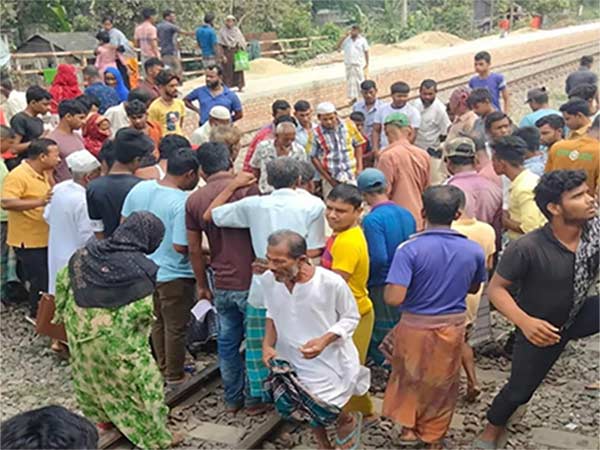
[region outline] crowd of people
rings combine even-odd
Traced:
[[[6,121],[1,127],[2,300],[10,302],[9,286],[21,283],[28,290],[28,321],[37,324],[41,292],[54,296],[54,322],[65,326],[68,342],[52,341],[53,350],[69,352],[76,398],[82,413],[102,431],[115,426],[139,448],[165,448],[183,439],[168,429],[165,394],[186,383],[186,332],[197,300],[211,300],[219,316],[218,353],[227,411],[256,415],[274,407],[285,417],[309,423],[320,448],[359,448],[362,429],[380,420],[369,394],[371,364],[389,369],[382,414],[402,427],[400,444],[441,448],[458,400],[461,368],[467,377],[466,399],[474,403],[481,391],[470,341],[484,290],[496,309],[516,326],[510,379],[491,404],[486,428],[474,444],[478,448],[500,448],[506,440],[506,424],[519,406],[526,404],[570,340],[598,333],[598,268],[600,229],[596,203],[600,181],[600,120],[597,105],[597,82],[585,56],[580,69],[568,79],[569,101],[552,110],[545,88],[530,89],[525,99],[532,111],[516,124],[509,115],[509,96],[503,75],[490,71],[491,55],[483,51],[474,56],[475,77],[453,91],[446,106],[437,97],[437,83],[429,78],[420,84],[418,98],[409,102],[410,85],[400,80],[390,86],[391,103],[378,98],[377,84],[354,67],[348,67],[358,97],[348,120],[340,116],[331,101],[313,106],[304,99],[274,101],[271,122],[257,132],[244,155],[240,155],[242,134],[235,124],[245,113],[231,86],[243,87],[224,64],[244,41],[232,22],[215,37],[210,14],[195,35],[224,47],[206,71],[206,84],[179,98],[180,73],[172,48],[161,42],[180,32],[171,10],[155,28],[153,11],[144,10],[144,22],[136,28],[136,46],[142,48],[144,78],[133,88],[125,37],[105,19],[96,64],[83,69],[84,88],[81,92],[73,66],[61,65],[49,91],[35,84],[20,94],[6,77],[1,83]],[[368,46],[355,29],[339,45],[368,62]],[[187,107],[199,115],[199,127],[188,138],[182,129]],[[333,443],[327,427],[335,427]]]

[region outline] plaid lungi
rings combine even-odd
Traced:
[[[288,361],[281,359],[272,359],[271,364],[271,373],[264,384],[265,391],[281,416],[287,419],[309,424],[312,427],[326,427],[334,423],[342,410],[338,407],[324,402],[310,393],[299,380],[296,373]]]
[[[378,365],[383,366],[385,362],[385,357],[378,348],[386,336],[396,325],[400,319],[400,315],[396,307],[392,307],[386,304],[384,300],[384,292],[385,286],[375,286],[369,288],[369,296],[371,299],[374,307],[375,319],[373,331],[368,351],[368,357]]]
[[[265,333],[266,309],[256,308],[248,304],[246,312],[246,349],[245,353],[247,376],[251,396],[265,400],[265,393],[262,385],[269,375],[269,370],[264,364],[262,360],[262,343]]]

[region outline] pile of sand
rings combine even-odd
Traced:
[[[249,72],[253,75],[275,76],[277,75],[284,74],[293,73],[299,70],[289,65],[287,65],[275,59],[269,58],[257,58],[257,59],[250,61],[250,70]]]
[[[394,44],[394,47],[404,49],[419,50],[424,49],[444,47],[449,47],[466,42],[466,41],[452,34],[439,31],[429,31],[416,35],[409,39],[397,44]]]
[[[466,42],[466,41],[452,34],[439,31],[424,32],[402,42],[390,45],[380,44],[371,45],[370,52],[371,56],[396,56],[411,51],[426,50],[434,48],[450,47],[456,45]],[[333,63],[343,61],[343,56],[341,52],[325,54],[319,55],[301,65],[307,67]]]

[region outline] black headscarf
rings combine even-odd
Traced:
[[[115,231],[108,239],[97,241],[91,241],[83,248],[75,252],[69,262],[69,273],[76,304],[85,308],[111,308],[123,306],[145,297],[154,291],[158,266],[146,256],[156,250],[162,241],[165,229],[160,219],[150,212],[137,212],[130,215]]]

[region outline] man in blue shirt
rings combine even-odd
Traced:
[[[532,110],[532,112],[524,116],[519,123],[519,128],[528,127],[532,127],[536,126],[536,122],[543,117],[554,114],[561,116],[561,113],[557,110],[549,108],[549,98],[547,93],[545,87],[531,89],[527,93],[527,97],[526,102]]]
[[[487,51],[483,51],[476,54],[474,58],[474,64],[476,75],[469,80],[468,86],[472,89],[485,88],[490,92],[492,99],[492,103],[497,110],[509,113],[509,94],[507,89],[505,80],[503,75],[499,73],[491,72],[490,68],[491,64],[491,56]],[[500,94],[502,94],[504,109],[500,104]]]
[[[109,108],[117,105],[121,103],[119,96],[116,90],[104,84],[97,68],[93,66],[86,66],[82,71],[85,87],[84,94],[90,96],[96,97],[100,102],[100,106],[98,111],[101,115]]]
[[[204,17],[204,24],[196,29],[195,36],[202,53],[203,66],[206,67],[216,64],[216,56],[217,36],[213,26],[213,22],[215,17],[213,13],[207,13]]]
[[[392,202],[387,195],[387,183],[384,173],[374,168],[367,168],[359,176],[357,180],[357,186],[370,208],[370,213],[365,216],[362,222],[363,230],[367,241],[370,264],[368,285],[369,295],[373,303],[375,314],[375,322],[368,354],[377,364],[383,364],[385,358],[378,349],[380,342],[397,323],[400,317],[397,309],[384,304],[384,291],[388,272],[397,247],[416,232],[416,223],[411,213],[406,209]]]
[[[157,283],[154,295],[154,314],[156,319],[152,327],[152,343],[156,354],[159,367],[169,385],[178,385],[186,380],[184,371],[186,331],[194,301],[194,273],[188,257],[188,245],[185,218],[185,205],[189,191],[197,186],[199,178],[199,163],[192,149],[180,148],[168,157],[166,177],[161,180],[150,180],[139,183],[130,191],[125,200],[121,214],[124,218],[137,211],[148,211],[160,218],[165,228],[165,234],[161,244],[156,251],[149,256],[158,266]]]
[[[205,70],[206,81],[205,86],[198,87],[191,92],[183,99],[187,107],[199,114],[199,126],[203,125],[209,118],[210,111],[213,107],[218,105],[223,106],[231,112],[231,121],[236,121],[242,118],[243,115],[242,106],[238,96],[226,86],[222,83],[222,70],[220,66],[212,65]],[[198,101],[199,107],[195,107],[194,101]]]
[[[399,307],[402,315],[399,323],[384,341],[386,345],[384,353],[392,363],[392,372],[386,389],[383,406],[383,415],[389,417],[402,426],[401,441],[414,443],[425,442],[431,448],[438,448],[449,428],[458,397],[462,348],[464,340],[466,317],[466,294],[478,292],[486,277],[485,256],[480,245],[450,228],[453,221],[460,217],[461,192],[456,186],[447,185],[430,187],[423,194],[423,215],[426,220],[425,231],[418,233],[398,247],[388,274],[385,300],[388,305]]]

